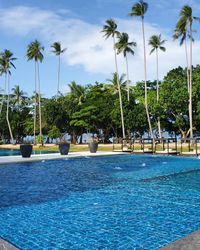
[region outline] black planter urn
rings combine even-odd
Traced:
[[[33,146],[29,144],[23,144],[21,145],[20,146],[20,150],[22,157],[27,158],[29,158],[31,155]]]
[[[70,147],[70,144],[68,143],[63,143],[59,144],[59,150],[61,155],[68,155]]]
[[[98,148],[98,143],[96,142],[90,142],[88,146],[89,146],[90,153],[96,153]]]

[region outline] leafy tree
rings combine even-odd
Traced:
[[[56,126],[53,126],[52,129],[49,130],[48,135],[50,138],[55,139],[59,138],[61,135],[60,131],[59,130]]]
[[[53,99],[54,98],[44,100],[43,108],[44,118],[45,121],[48,126],[47,127],[47,131],[53,129],[53,127],[55,127],[61,132],[59,133],[64,133],[67,129],[67,123],[69,119],[66,110],[68,107],[67,107],[63,97],[59,97],[57,100]]]
[[[181,134],[183,138],[187,137],[189,133],[188,115],[187,114],[188,111],[187,106],[188,102],[187,93],[187,83],[185,78],[186,70],[185,70],[180,67],[177,68],[172,70],[164,77],[164,78],[163,82],[160,87],[160,100],[162,104],[165,117],[165,129],[170,132],[170,131],[174,131]]]

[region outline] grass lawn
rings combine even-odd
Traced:
[[[33,149],[37,151],[41,151],[43,150],[48,151],[52,151],[59,152],[58,145],[54,144],[46,144],[43,146],[39,145],[33,146]],[[71,144],[70,147],[70,152],[78,152],[89,151],[88,144],[84,144],[78,145]],[[111,144],[99,144],[98,149],[98,151],[111,152],[113,151],[113,145]],[[20,145],[17,145],[7,144],[5,145],[0,145],[0,148],[5,149],[19,149]],[[121,147],[121,145],[118,146],[114,148],[120,149]]]

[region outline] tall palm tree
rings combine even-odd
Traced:
[[[128,59],[127,54],[129,53],[133,55],[134,55],[134,52],[133,47],[136,47],[136,42],[129,42],[129,36],[128,34],[123,32],[118,34],[118,41],[115,45],[117,49],[118,54],[123,53],[124,56],[126,61],[126,65],[127,79],[127,96],[128,102],[130,99],[129,83],[130,84],[129,74]]]
[[[7,80],[6,80],[7,78],[5,73],[4,70],[2,63],[2,59],[0,58],[0,76],[5,75],[4,85],[4,89],[1,89],[2,93],[1,96],[1,100],[0,115],[1,115],[4,103],[6,92],[6,88]],[[0,55],[2,58],[2,54],[0,54]]]
[[[52,51],[57,57],[58,55],[58,76],[57,91],[56,100],[57,100],[59,93],[60,77],[60,64],[61,54],[65,52],[67,48],[62,49],[61,47],[61,43],[59,42],[55,42],[50,46],[54,49]]]
[[[198,20],[196,21],[200,22],[200,18],[198,17],[194,17],[192,12],[192,8],[188,5],[184,5],[180,12],[179,17],[180,17],[178,21],[177,20],[176,29],[178,31],[182,31],[189,32],[190,46],[190,51],[189,70],[190,68],[189,77],[189,112],[190,130],[190,138],[193,138],[193,126],[192,107],[192,52],[193,34],[192,24],[193,26],[193,20]]]
[[[40,42],[36,40],[35,40],[28,45],[26,54],[28,61],[30,60],[34,60],[35,64],[35,96],[37,92],[37,79],[38,81],[38,86],[39,104],[39,114],[40,134],[41,142],[43,145],[42,134],[42,121],[41,108],[41,104],[40,85],[40,81],[39,66],[39,62],[42,62],[44,57],[43,56],[42,52],[44,49],[44,47],[42,47]],[[36,105],[36,95],[35,97],[35,101],[34,120],[34,144],[36,144]]]
[[[13,62],[13,61],[17,59],[13,57],[13,53],[10,51],[6,49],[5,49],[3,53],[0,54],[0,60],[1,70],[5,75],[5,86],[7,90],[7,105],[6,118],[8,126],[11,139],[11,142],[14,143],[12,131],[10,124],[9,117],[9,113],[10,95],[10,84],[11,68],[16,68]]]
[[[144,18],[146,11],[147,13],[148,7],[148,3],[145,2],[141,0],[142,1],[140,1],[132,6],[132,10],[130,14],[129,12],[129,16],[134,16],[141,17],[142,25],[143,43],[144,62],[144,75],[145,93],[145,105],[146,113],[148,121],[150,133],[152,138],[154,138],[152,128],[151,122],[149,114],[148,105],[147,85],[147,71],[146,54],[145,37],[144,22]]]
[[[124,123],[123,106],[122,101],[121,90],[119,80],[118,68],[117,59],[117,55],[115,45],[115,37],[120,33],[117,30],[117,25],[113,19],[108,19],[103,27],[103,28],[102,32],[106,35],[104,35],[107,40],[110,37],[114,38],[113,39],[114,59],[115,57],[115,71],[117,75],[117,80],[119,92],[119,96],[120,108],[121,115],[122,133],[124,139],[125,137],[125,128]]]
[[[157,82],[157,103],[159,103],[159,76],[158,59],[158,54],[159,50],[163,51],[164,53],[166,50],[167,49],[163,46],[166,40],[162,40],[161,37],[161,33],[159,36],[155,35],[151,36],[149,42],[149,44],[152,48],[150,52],[151,55],[155,50],[156,54],[156,66]],[[159,137],[162,138],[161,127],[160,121],[160,117],[158,117],[158,122],[157,120],[159,135]]]
[[[173,38],[175,40],[180,39],[180,46],[182,46],[184,42],[185,53],[186,59],[187,75],[187,80],[188,92],[189,94],[190,88],[189,89],[190,84],[190,71],[188,57],[187,39],[188,37],[189,39],[189,35],[186,29],[185,28],[187,27],[182,27],[181,29],[176,27],[174,31]]]

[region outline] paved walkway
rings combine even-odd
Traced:
[[[85,152],[71,152],[67,155],[60,155],[59,153],[45,154],[33,155],[29,158],[22,158],[22,156],[4,156],[0,157],[0,164],[18,163],[29,162],[41,161],[52,160],[69,158],[78,157],[85,157],[102,156],[117,155],[122,154],[126,154],[128,153],[116,152],[99,152],[95,153]]]

